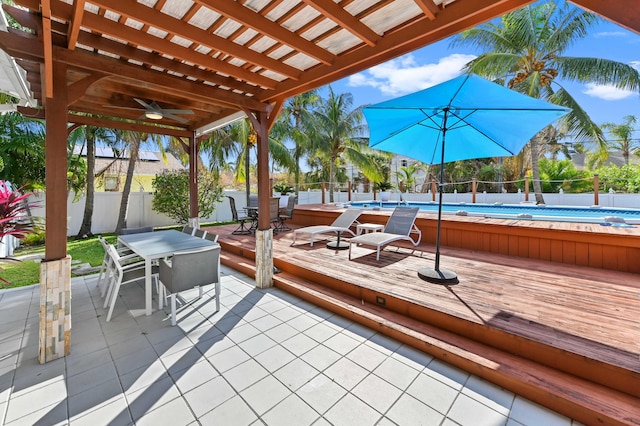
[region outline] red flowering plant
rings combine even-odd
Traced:
[[[5,236],[11,236],[21,239],[25,238],[27,234],[34,232],[33,226],[33,222],[29,213],[29,209],[37,206],[37,203],[27,203],[27,199],[32,194],[28,193],[22,194],[20,189],[13,191],[8,183],[0,180],[0,244],[2,244]],[[17,259],[7,258],[2,258],[1,261],[17,261]],[[0,282],[8,282],[0,276]]]

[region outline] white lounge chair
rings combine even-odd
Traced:
[[[358,223],[356,219],[357,219],[363,211],[359,209],[349,208],[336,218],[332,224],[328,225],[318,225],[305,227],[294,230],[292,246],[296,243],[297,234],[308,234],[310,239],[310,246],[313,246],[315,236],[320,234],[333,232],[336,233],[349,232],[352,236],[356,234],[350,229],[353,225]]]
[[[379,261],[380,253],[381,248],[396,241],[410,241],[414,246],[418,246],[421,240],[421,231],[415,226],[415,222],[419,209],[418,207],[402,207],[398,206],[394,210],[387,222],[383,231],[364,234],[350,239],[349,242],[349,260],[351,260],[351,246],[354,244],[377,247],[376,260]],[[410,234],[418,234],[417,240],[412,239]]]

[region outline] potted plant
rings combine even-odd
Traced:
[[[390,182],[386,181],[381,181],[383,182],[377,182],[374,187],[375,190],[380,192],[380,199],[383,203],[390,200],[390,194],[389,190],[393,188],[393,186]]]
[[[283,182],[282,183],[274,184],[273,188],[274,192],[278,192],[282,195],[284,196],[289,194],[289,193],[293,192],[293,187]]]

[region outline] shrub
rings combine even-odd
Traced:
[[[634,193],[640,192],[640,165],[634,165],[631,164],[620,167],[613,165],[599,168],[597,172],[599,175],[600,185],[600,189],[606,191],[612,189],[617,192]]]
[[[166,215],[180,223],[187,223],[190,216],[189,199],[189,173],[185,170],[179,170],[177,171],[166,171],[156,176],[152,183],[154,190],[154,197],[152,205],[153,210]],[[215,204],[221,201],[222,193],[222,188],[214,177],[210,172],[204,170],[199,172],[198,177],[198,206],[199,216],[205,218],[210,216],[215,209]]]

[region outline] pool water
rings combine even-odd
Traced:
[[[555,206],[524,204],[477,204],[455,203],[443,203],[442,210],[444,214],[455,214],[463,216],[475,216],[495,218],[540,220],[599,223],[605,226],[628,226],[632,224],[640,224],[640,209],[632,209],[591,207]],[[350,206],[366,208],[386,208],[391,209],[397,206],[399,202],[374,202],[351,202]],[[438,202],[410,202],[399,204],[419,208],[426,211],[438,212]]]

